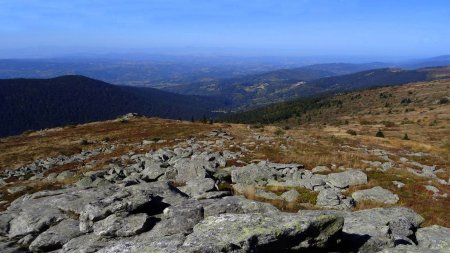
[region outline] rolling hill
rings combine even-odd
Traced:
[[[450,68],[431,68],[412,70],[406,70],[395,68],[387,68],[370,70],[349,74],[336,76],[333,72],[321,70],[314,70],[302,68],[300,69],[286,70],[270,72],[263,75],[251,76],[244,78],[220,80],[216,82],[199,84],[197,83],[186,85],[171,87],[167,90],[181,94],[200,95],[211,95],[229,98],[233,102],[233,106],[240,109],[244,109],[269,104],[276,102],[285,101],[300,97],[306,97],[322,95],[381,86],[387,86],[403,84],[413,82],[437,79],[447,76],[450,72]],[[328,65],[329,69],[348,69],[341,65]]]
[[[443,111],[448,109],[450,105],[450,79],[439,80],[422,82],[401,85],[376,88],[361,90],[335,95],[325,95],[298,99],[286,102],[278,103],[248,111],[226,115],[222,118],[227,122],[246,123],[250,123],[254,124],[259,123],[265,124],[274,123],[301,125],[316,124],[340,125],[349,120],[367,122],[363,124],[371,125],[383,121],[390,121],[395,120],[399,122],[404,121],[405,117],[411,118],[411,115],[418,117],[425,113],[441,107]],[[428,118],[427,121],[433,120],[432,118]],[[377,121],[372,119],[377,117]]]
[[[0,136],[17,134],[29,129],[37,129],[109,119],[131,112],[135,112],[143,115],[177,119],[178,118],[189,119],[193,117],[197,118],[211,115],[211,110],[222,107],[227,105],[224,100],[192,96],[184,96],[154,89],[112,85],[107,83],[82,76],[63,76],[58,78],[46,79],[8,79],[0,80],[0,122]]]

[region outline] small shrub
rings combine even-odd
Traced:
[[[104,142],[109,142],[111,140],[110,137],[105,137],[101,140]]]
[[[379,138],[384,138],[385,137],[383,131],[382,133],[381,129],[379,129],[376,134],[375,136]]]
[[[291,127],[287,125],[283,126],[284,131],[285,130],[287,130],[291,129]]]
[[[283,130],[279,129],[277,129],[274,133],[275,135],[280,136],[284,135],[285,133]]]
[[[120,123],[127,123],[130,122],[126,119],[122,119],[121,118]]]
[[[89,144],[88,140],[84,139],[83,138],[80,142],[80,145],[88,145]]]
[[[357,132],[354,130],[350,129],[346,131],[347,134],[355,136],[357,135]]]
[[[438,103],[441,104],[446,104],[450,103],[450,102],[449,98],[445,97],[443,98],[441,98]]]
[[[408,135],[409,134],[405,133],[402,139],[405,140],[410,140]]]
[[[262,123],[258,123],[256,124],[250,125],[250,128],[257,129],[264,128],[264,125],[260,124]]]
[[[404,98],[401,100],[401,104],[406,105],[412,103],[412,100],[409,98]]]
[[[445,148],[446,148],[450,149],[450,140],[446,141],[446,143],[442,146]]]
[[[389,121],[384,121],[382,122],[385,126],[386,127],[394,127],[397,125],[393,122]]]
[[[360,123],[362,125],[370,125],[373,123],[367,120],[361,120]]]

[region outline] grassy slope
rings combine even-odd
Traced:
[[[36,132],[0,139],[0,169],[13,168],[21,164],[29,163],[35,159],[62,154],[78,153],[82,149],[89,149],[99,146],[120,144],[113,154],[97,156],[93,159],[101,160],[94,169],[101,168],[113,156],[117,156],[132,151],[140,153],[163,146],[173,146],[178,140],[193,137],[200,139],[210,139],[203,135],[212,129],[221,128],[231,133],[236,138],[229,143],[229,149],[233,150],[240,146],[249,149],[243,160],[248,162],[254,159],[269,159],[276,162],[293,162],[305,164],[308,170],[317,165],[327,165],[335,171],[339,171],[339,167],[364,169],[369,167],[360,161],[380,159],[359,149],[363,145],[370,149],[382,149],[392,153],[391,158],[398,164],[389,172],[366,171],[369,177],[369,184],[350,188],[346,194],[350,194],[355,190],[380,185],[400,195],[400,205],[413,208],[426,218],[426,223],[450,226],[448,211],[450,204],[450,198],[433,200],[432,194],[425,189],[425,185],[431,184],[439,188],[441,192],[450,194],[450,187],[436,183],[436,181],[415,176],[407,171],[405,166],[398,161],[407,152],[424,152],[430,155],[425,157],[407,157],[412,160],[428,165],[435,165],[443,171],[438,173],[439,178],[448,180],[450,176],[450,104],[444,105],[433,104],[435,100],[450,94],[450,80],[437,81],[363,91],[339,96],[334,99],[342,100],[342,106],[318,109],[311,111],[311,120],[300,125],[296,117],[278,123],[257,128],[242,124],[205,124],[146,118],[133,119],[126,123],[115,121],[101,122]],[[128,145],[152,138],[167,139],[167,143],[150,145],[139,148]],[[72,164],[55,168],[51,172],[71,169],[77,171],[82,171],[88,169],[82,164]],[[27,183],[31,191],[61,186],[38,183]],[[394,179],[407,184],[404,188],[398,189],[391,183]],[[360,209],[377,206],[373,203],[361,203],[356,207]],[[387,138],[375,138],[375,132],[381,128]],[[406,105],[400,103],[405,97],[409,97],[412,102]],[[84,138],[92,143],[84,146],[79,143]],[[408,133],[411,140],[402,140],[404,133]],[[346,133],[349,129],[356,131],[357,136]],[[107,137],[111,139],[107,145],[101,142]],[[11,200],[18,196],[5,195]],[[7,190],[0,187],[0,192]]]

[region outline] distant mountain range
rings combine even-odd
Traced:
[[[0,80],[0,128],[0,136],[14,135],[30,129],[39,129],[109,119],[131,112],[135,112],[143,115],[177,119],[177,118],[188,119],[192,117],[198,119],[204,116],[211,116],[211,111],[217,108],[226,107],[226,101],[216,98],[178,95],[150,88],[142,88],[123,86],[117,86],[82,76],[63,76],[58,78],[46,79],[12,79]]]
[[[147,87],[165,88],[169,86],[195,84],[210,84],[216,82],[221,82],[225,79],[244,78],[242,79],[257,78],[270,79],[282,74],[278,79],[310,80],[325,77],[349,74],[372,69],[385,68],[397,68],[414,69],[427,67],[446,66],[450,65],[450,56],[444,56],[400,62],[350,63],[329,63],[309,65],[305,65],[306,61],[301,58],[259,57],[217,57],[152,55],[148,57],[126,59],[120,56],[112,57],[80,57],[45,59],[0,59],[0,79],[21,78],[51,78],[64,75],[82,75],[114,84]]]
[[[78,59],[8,59],[0,60],[0,79],[21,78],[52,78],[65,75],[81,75],[104,81],[113,84],[146,87],[161,87],[226,78],[241,76],[254,73],[266,72],[278,67],[270,65],[261,64],[249,62],[235,62],[231,63],[213,62],[207,62],[192,57],[192,60],[166,58],[150,60],[95,59],[86,58]]]
[[[102,120],[111,119],[130,112],[134,112],[148,116],[177,119],[197,119],[217,116],[219,112],[227,112],[248,110],[279,102],[308,97],[327,96],[344,92],[382,86],[389,86],[421,81],[450,78],[450,67],[431,67],[416,69],[382,68],[384,63],[353,64],[340,63],[312,65],[290,69],[284,69],[226,79],[216,78],[169,87],[162,90],[151,88],[115,85],[78,75],[71,75],[48,79],[0,79],[0,121],[0,136],[14,135],[29,129],[39,129]],[[428,61],[438,63],[445,63],[450,57],[439,57]],[[29,65],[23,69],[33,69],[33,64]]]
[[[365,66],[348,64],[324,64],[294,69],[274,71],[267,73],[239,78],[219,80],[211,83],[198,83],[169,87],[165,90],[182,94],[225,97],[232,101],[233,106],[241,109],[264,105],[300,97],[316,96],[322,94],[329,94],[352,90],[369,88],[379,86],[386,86],[450,77],[450,69],[445,67],[439,68],[428,68],[413,70],[406,70],[395,68],[389,68],[375,69],[342,75],[337,75],[336,73],[352,72],[358,69],[370,68],[370,64]]]

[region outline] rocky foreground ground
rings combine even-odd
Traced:
[[[421,228],[424,219],[411,209],[394,206],[400,200],[398,195],[379,186],[355,191],[349,196],[343,193],[350,187],[367,184],[369,178],[363,170],[344,168],[331,171],[327,166],[318,166],[309,171],[300,164],[281,164],[268,161],[255,161],[246,163],[239,160],[245,150],[227,150],[225,143],[234,138],[224,131],[214,131],[208,134],[216,140],[187,139],[170,146],[141,154],[131,152],[125,155],[114,157],[106,168],[84,171],[81,177],[71,170],[44,176],[45,172],[53,167],[75,162],[86,161],[95,155],[112,153],[116,147],[100,148],[71,156],[62,156],[40,160],[14,170],[3,171],[2,179],[14,177],[29,180],[56,182],[78,177],[75,183],[62,189],[46,190],[24,195],[14,200],[4,212],[0,213],[0,252],[296,252],[450,252],[450,229],[435,225]],[[386,158],[384,163],[369,164],[380,171],[389,170],[393,166],[387,153],[380,150],[366,150],[374,155]],[[354,204],[365,201],[375,202],[388,207],[354,211]],[[409,172],[435,179],[436,168],[422,165],[422,169]],[[8,192],[14,194],[26,191],[26,187],[9,185]],[[301,194],[315,197],[313,203],[297,204],[305,197]],[[287,212],[279,211],[279,204],[296,206]],[[239,162],[244,166],[228,166],[230,161]],[[89,160],[87,167],[95,167],[96,160]],[[149,145],[155,141],[143,141],[140,145]],[[391,182],[399,188],[403,187],[401,182]],[[436,191],[436,198],[447,198]],[[285,189],[279,193],[272,189]],[[404,158],[403,163],[411,162]]]

